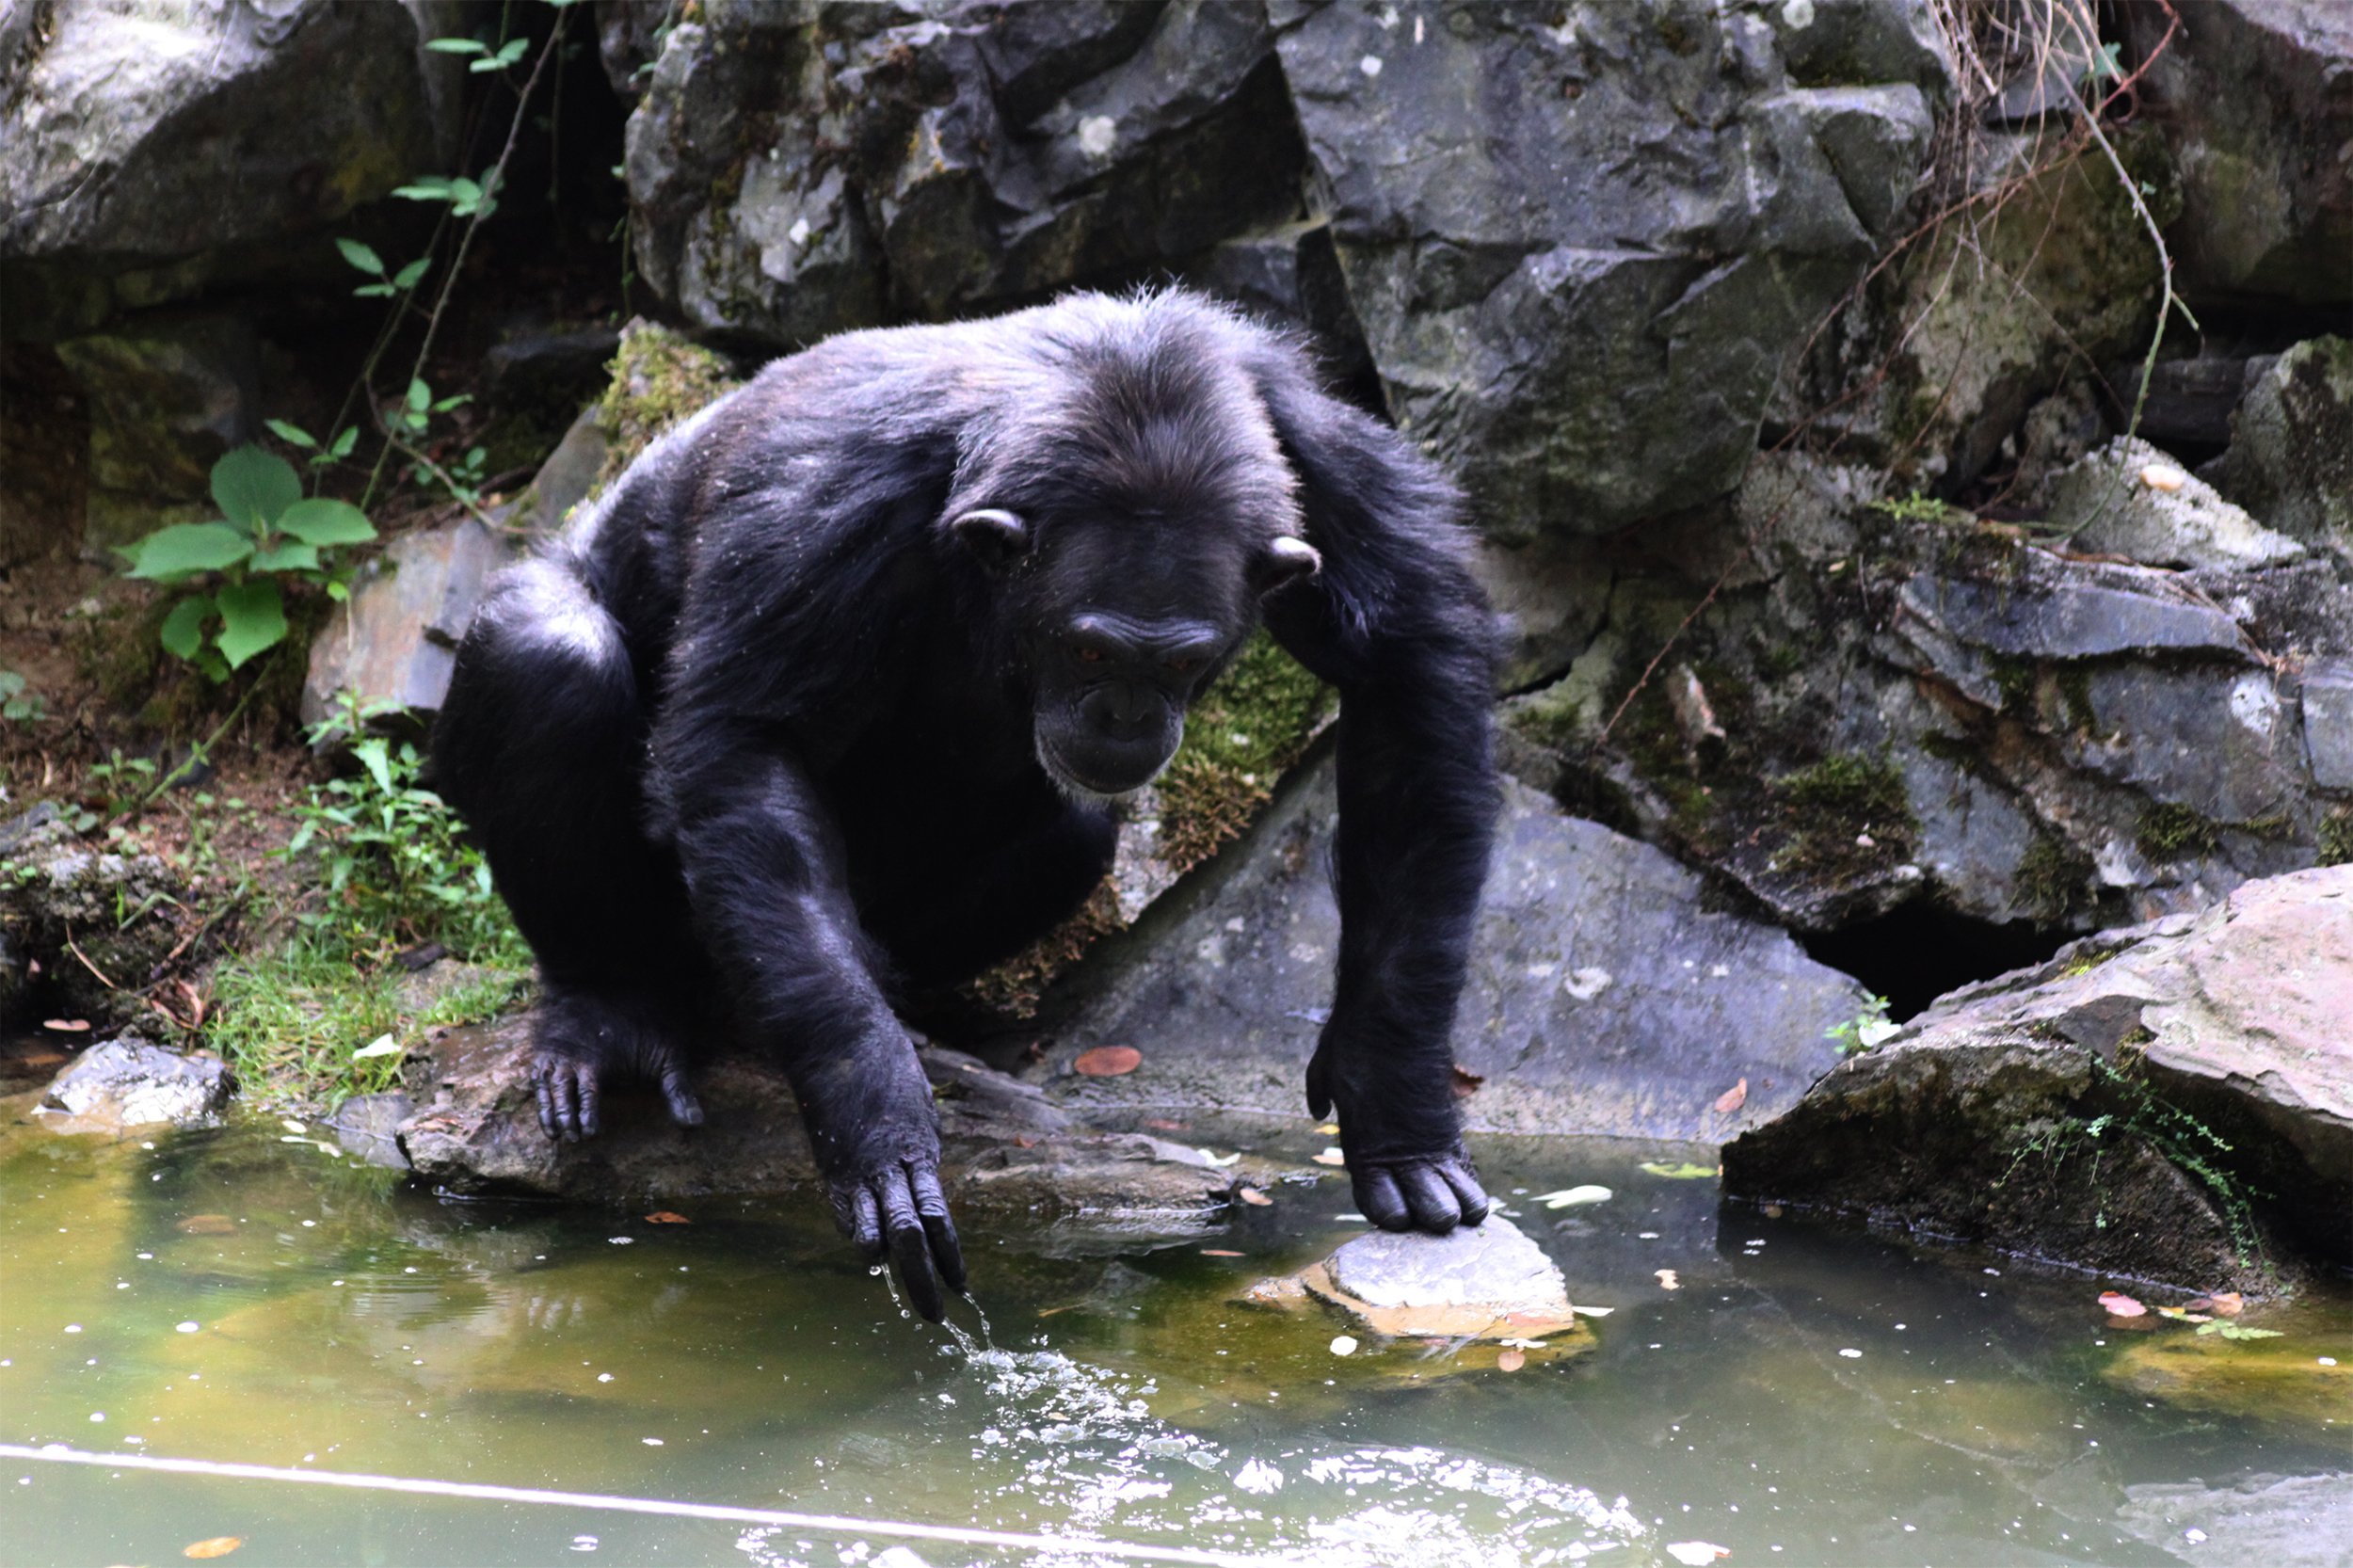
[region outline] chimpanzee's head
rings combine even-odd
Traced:
[[[992,430],[984,460],[968,464],[945,518],[950,533],[991,572],[1007,649],[1032,702],[1034,754],[1064,793],[1094,802],[1118,798],[1147,785],[1176,754],[1189,704],[1258,625],[1260,599],[1321,568],[1319,552],[1301,537],[1292,475],[1249,378],[1211,344],[1164,332],[1052,367],[1056,375]]]

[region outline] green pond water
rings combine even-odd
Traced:
[[[872,1529],[796,1528],[0,1458],[0,1560],[15,1565],[179,1562],[191,1543],[241,1537],[231,1563],[364,1563],[1114,1564],[1123,1543],[1328,1564],[1673,1564],[1701,1542],[1730,1549],[1724,1563],[2196,1563],[2229,1540],[2231,1503],[2156,1520],[2134,1487],[2353,1470],[2353,1298],[2324,1290],[2265,1320],[2281,1336],[2249,1342],[2112,1327],[2094,1302],[2100,1282],[1973,1254],[1923,1252],[1719,1206],[1712,1181],[1665,1179],[1638,1168],[1658,1150],[1577,1143],[1485,1144],[1481,1168],[1501,1194],[1603,1183],[1609,1201],[1558,1211],[1506,1198],[1565,1271],[1577,1304],[1613,1308],[1573,1351],[1501,1370],[1496,1348],[1378,1340],[1336,1356],[1336,1318],[1239,1304],[1239,1292],[1359,1234],[1339,1179],[1282,1186],[1224,1233],[1158,1251],[1076,1256],[1049,1233],[967,1232],[978,1306],[957,1308],[966,1335],[919,1324],[838,1241],[813,1200],[681,1202],[686,1225],[575,1208],[448,1203],[263,1120],[118,1140],[56,1135],[0,1101],[0,1442],[1097,1539],[1103,1551],[913,1541]],[[1266,1134],[1269,1150],[1298,1159],[1322,1144],[1304,1127]]]

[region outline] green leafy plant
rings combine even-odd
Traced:
[[[488,217],[496,209],[497,169],[492,168],[479,181],[464,177],[426,176],[393,189],[390,194],[408,200],[445,202],[453,218]]]
[[[211,471],[212,494],[223,516],[217,521],[168,525],[131,546],[128,576],[189,590],[174,603],[159,630],[163,648],[218,680],[283,640],[288,632],[282,582],[316,583],[339,599],[347,588],[347,575],[337,570],[331,552],[375,539],[377,533],[360,510],[344,501],[303,496],[300,478],[286,460],[249,444],[226,453]]]
[[[1855,1016],[1825,1031],[1825,1037],[1836,1043],[1841,1054],[1849,1054],[1868,1050],[1899,1032],[1902,1027],[1887,1018],[1891,1001],[1884,996],[1866,994],[1861,1009]]]
[[[0,669],[0,720],[13,723],[29,721],[43,716],[44,703],[40,694],[29,690],[25,677],[13,670]]]

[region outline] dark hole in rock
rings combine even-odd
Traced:
[[[1995,922],[1959,914],[1924,900],[1914,900],[1881,915],[1830,932],[1800,935],[1800,941],[1813,959],[1850,974],[1871,992],[1888,998],[1890,1019],[1902,1022],[1920,1012],[1938,997],[1966,984],[2042,962],[2075,935],[2030,921]]]

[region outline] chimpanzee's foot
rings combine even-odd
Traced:
[[[1361,1057],[1344,1056],[1328,1036],[1310,1062],[1306,1080],[1309,1108],[1319,1117],[1336,1112],[1356,1208],[1378,1227],[1393,1231],[1417,1230],[1442,1237],[1460,1225],[1477,1227],[1486,1219],[1491,1206],[1461,1141],[1449,1065],[1443,1061],[1369,1065]]]
[[[606,1083],[633,1080],[654,1080],[661,1087],[673,1120],[682,1126],[700,1125],[704,1114],[687,1081],[682,1031],[677,1020],[658,1005],[643,1000],[552,989],[534,1021],[531,1070],[541,1125],[550,1136],[570,1142],[596,1135],[600,1129],[600,1094]]]

